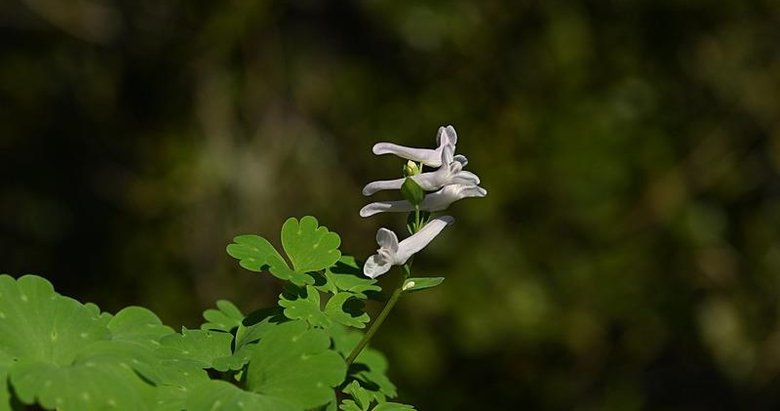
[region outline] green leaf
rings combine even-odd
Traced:
[[[419,206],[422,202],[425,196],[425,191],[410,177],[405,178],[400,190],[403,197],[407,200],[414,206]]]
[[[213,368],[219,371],[236,370],[240,370],[244,365],[248,363],[254,352],[256,346],[256,342],[271,329],[287,319],[283,316],[282,311],[279,307],[274,307],[256,311],[246,316],[236,330],[233,345],[233,354],[228,357],[216,358],[213,363]]]
[[[385,402],[384,397],[362,387],[358,381],[353,381],[342,391],[351,396],[354,400],[345,400],[341,406],[342,411],[368,411],[373,402],[380,402],[374,407],[370,411],[405,411],[414,410],[414,406],[399,403]]]
[[[273,256],[269,258],[270,270],[271,274],[280,279],[289,281],[298,286],[302,286],[315,283],[314,278],[305,273],[290,269],[286,262],[280,257]]]
[[[155,411],[180,411],[184,409],[187,398],[194,393],[194,387],[204,382],[210,381],[209,377],[205,370],[193,367],[191,363],[174,359],[164,359],[156,369],[158,381],[156,383],[157,405]]]
[[[344,380],[346,368],[343,358],[337,353],[329,349],[330,339],[324,330],[309,328],[306,322],[298,320],[280,324],[269,331],[257,345],[255,353],[250,362],[247,373],[247,385],[252,391],[285,400],[296,405],[298,409],[307,409],[327,404],[333,397],[332,389]]]
[[[95,304],[82,305],[76,301],[55,293],[50,283],[40,277],[28,276],[16,280],[4,274],[0,279],[0,399],[0,410],[8,403],[8,381],[13,388],[19,400],[27,404],[39,403],[41,407],[68,410],[117,409],[142,409],[181,410],[189,387],[208,378],[207,374],[196,366],[201,365],[181,352],[158,350],[160,338],[183,338],[161,323],[158,317],[143,307],[127,307],[115,315],[100,312]],[[229,354],[232,335],[227,334],[227,338],[221,343]],[[195,358],[201,361],[206,350],[200,347]]]
[[[369,386],[375,388],[375,391],[370,391],[378,401],[385,401],[386,398],[394,398],[397,394],[395,385],[388,379],[386,375],[388,367],[387,362],[383,354],[376,350],[369,348],[365,348],[357,357],[354,364],[350,368],[350,376],[360,381],[362,386],[366,387]],[[350,354],[353,349],[358,343],[362,337],[362,333],[340,326],[333,326],[327,330],[332,339],[334,348],[339,353],[345,358]]]
[[[312,286],[306,286],[305,291],[305,295],[297,295],[297,299],[288,299],[283,293],[279,301],[279,305],[283,307],[285,316],[293,320],[301,319],[307,321],[310,325],[318,327],[327,328],[332,324],[327,315],[320,310],[320,295],[316,288]]]
[[[117,341],[124,341],[139,344],[148,348],[153,349],[159,346],[159,339],[164,336],[174,334],[174,331],[170,327],[163,325],[159,318],[152,312],[146,308],[131,306],[123,309],[110,319],[106,326],[112,333],[112,340]]]
[[[158,352],[164,357],[169,358],[176,358],[203,369],[212,368],[215,360],[222,357],[227,357],[232,355],[231,346],[233,339],[232,335],[224,332],[201,330],[193,330],[183,329],[181,334],[175,334],[164,337],[160,341],[161,346]]]
[[[28,405],[38,402],[43,408],[63,410],[85,410],[112,409],[133,410],[150,409],[154,398],[154,388],[142,380],[131,368],[122,366],[114,361],[87,360],[68,366],[62,366],[31,359],[25,359],[18,362],[11,371],[11,381],[19,400]]]
[[[37,360],[60,365],[70,364],[78,353],[90,342],[110,339],[110,332],[93,310],[73,300],[55,293],[50,283],[41,277],[28,275],[15,280],[7,275],[0,275],[0,352],[12,358]]]
[[[9,385],[8,382],[8,372],[14,360],[7,354],[1,351],[0,352],[0,411],[9,411],[11,410],[9,402],[10,400],[10,394],[8,390]]]
[[[281,256],[269,241],[264,238],[257,235],[241,235],[234,238],[234,243],[227,246],[227,253],[231,256],[239,260],[239,264],[248,270],[258,272],[263,271],[264,267],[269,264],[269,257],[277,257],[282,260]]]
[[[355,359],[355,364],[361,364],[365,366],[355,373],[354,377],[366,384],[375,386],[377,391],[387,398],[395,398],[397,394],[396,388],[386,375],[388,367],[386,358],[379,351],[373,350],[365,350]]]
[[[444,281],[445,277],[422,277],[420,278],[408,278],[404,283],[403,288],[402,288],[404,292],[409,292],[418,291],[438,286]]]
[[[295,271],[301,272],[318,271],[331,266],[338,260],[341,254],[338,248],[340,244],[340,237],[323,226],[318,226],[318,221],[313,216],[306,216],[298,220],[294,218],[290,218],[284,223],[281,233],[282,244],[285,251],[292,264]]]
[[[343,256],[335,265],[328,268],[325,272],[328,283],[334,285],[336,289],[335,291],[331,290],[335,295],[338,291],[347,291],[354,294],[357,298],[366,299],[367,297],[366,292],[377,292],[382,290],[377,284],[377,280],[368,278],[363,275],[353,256]]]
[[[356,328],[364,328],[366,323],[370,321],[369,315],[361,311],[358,315],[354,315],[350,312],[344,310],[344,304],[351,299],[354,301],[359,302],[352,293],[345,292],[341,292],[330,298],[325,308],[325,312],[329,318],[343,325]]]
[[[208,322],[201,325],[201,329],[208,330],[218,330],[228,332],[232,331],[240,326],[244,316],[238,308],[228,300],[218,300],[216,304],[217,309],[207,309],[203,314],[203,318]]]
[[[413,406],[405,404],[390,402],[383,402],[385,403],[380,403],[370,411],[414,411],[415,409]]]
[[[191,411],[226,411],[241,410],[264,411],[298,411],[302,410],[296,403],[276,397],[242,390],[234,385],[224,381],[212,380],[196,386],[186,402],[186,410]]]
[[[366,411],[369,407],[373,400],[373,397],[364,389],[360,385],[357,381],[353,381],[342,391],[351,396],[361,411]]]
[[[263,335],[278,324],[287,321],[283,315],[283,311],[278,307],[272,307],[254,311],[248,315],[243,319],[240,327],[236,334],[236,349],[255,342],[260,339]]]
[[[351,400],[344,400],[340,406],[339,407],[340,410],[345,411],[365,411],[366,409],[361,408],[357,405],[355,401]]]

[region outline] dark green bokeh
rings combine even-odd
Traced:
[[[776,1],[616,1],[595,3],[486,1],[412,2],[237,1],[227,2],[85,0],[64,6],[55,1],[11,0],[0,7],[0,272],[44,274],[62,292],[111,310],[130,304],[147,305],[173,326],[198,324],[200,311],[225,297],[244,310],[274,303],[279,290],[275,279],[242,270],[223,250],[234,234],[257,233],[277,242],[285,218],[310,214],[342,236],[342,251],[364,258],[374,251],[374,231],[382,225],[404,233],[404,216],[358,217],[361,187],[370,180],[399,177],[403,161],[371,155],[370,146],[381,139],[414,146],[432,146],[438,125],[453,124],[459,132],[458,152],[469,156],[469,169],[480,175],[489,197],[459,201],[450,211],[458,220],[415,260],[415,276],[446,276],[443,286],[404,298],[375,342],[389,355],[402,400],[425,410],[520,409],[549,410],[699,410],[780,408],[780,115],[780,10]]]

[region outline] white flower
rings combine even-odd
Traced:
[[[480,184],[480,178],[475,174],[462,169],[467,163],[467,159],[463,156],[454,156],[455,145],[446,145],[441,148],[440,167],[435,171],[423,173],[409,177],[415,181],[424,191],[434,191],[451,184],[476,185]],[[363,194],[367,196],[371,195],[378,191],[387,190],[400,189],[405,179],[400,177],[400,179],[375,181],[368,184],[363,188]]]
[[[437,134],[437,149],[431,149],[415,148],[398,145],[393,143],[383,142],[378,143],[373,146],[373,153],[377,155],[389,154],[393,154],[405,159],[420,162],[429,167],[441,167],[442,152],[445,146],[453,146],[453,152],[457,142],[457,133],[451,125],[439,127]],[[461,158],[465,161],[465,157],[461,156],[455,156]]]
[[[389,271],[392,265],[404,265],[410,257],[421,250],[426,246],[448,225],[453,223],[454,219],[450,216],[442,216],[433,219],[417,232],[399,243],[398,239],[395,233],[385,228],[380,228],[377,233],[376,238],[377,242],[380,247],[375,255],[370,256],[364,265],[363,270],[364,275],[371,278],[375,278]]]
[[[453,184],[445,186],[436,192],[426,195],[423,201],[420,205],[420,209],[431,212],[445,210],[454,202],[464,198],[475,197],[482,197],[486,196],[487,192],[484,188],[474,185]],[[408,201],[402,200],[400,201],[387,201],[370,203],[360,210],[361,217],[368,217],[383,212],[409,212],[414,211],[414,206]]]

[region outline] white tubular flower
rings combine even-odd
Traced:
[[[433,149],[413,148],[386,142],[381,142],[374,145],[372,150],[375,155],[393,154],[405,159],[420,162],[429,167],[441,167],[441,155],[443,148],[450,145],[454,148],[457,142],[457,134],[453,126],[439,127],[437,134],[437,148]]]
[[[465,156],[454,156],[455,145],[447,145],[442,148],[440,162],[443,165],[436,170],[431,172],[423,173],[409,177],[415,181],[424,191],[435,191],[447,185],[453,184],[474,185],[478,185],[480,181],[479,177],[473,173],[463,170],[463,168],[467,163]],[[405,179],[402,178],[393,180],[381,180],[369,183],[363,189],[362,194],[369,196],[381,190],[387,190],[400,189]]]
[[[484,188],[474,185],[453,184],[445,186],[436,192],[426,195],[423,201],[420,205],[420,209],[433,212],[445,210],[454,202],[464,198],[475,197],[485,197],[487,192]],[[360,210],[361,217],[368,217],[383,212],[409,212],[414,211],[414,206],[408,201],[403,200],[399,201],[388,201],[371,203],[367,205]]]
[[[400,242],[394,232],[385,228],[380,228],[377,233],[376,238],[377,242],[380,247],[375,255],[370,256],[364,265],[363,270],[364,275],[371,278],[375,278],[389,271],[392,266],[405,264],[410,257],[424,248],[448,225],[454,223],[454,219],[450,216],[441,216],[432,220],[416,233]]]

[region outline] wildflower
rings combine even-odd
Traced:
[[[442,216],[433,219],[416,233],[400,242],[394,232],[385,228],[380,228],[377,233],[376,238],[377,242],[380,247],[375,255],[368,258],[363,268],[364,275],[371,278],[375,278],[389,271],[392,265],[404,265],[410,257],[424,248],[447,226],[454,222],[454,218],[450,216]]]
[[[420,206],[420,210],[428,211],[432,212],[445,210],[454,202],[464,198],[475,197],[484,197],[488,193],[485,189],[476,185],[452,184],[445,186],[436,192],[426,195]],[[400,201],[387,201],[370,203],[360,210],[361,217],[368,217],[383,212],[410,212],[415,210],[414,206],[408,201],[402,200]]]

